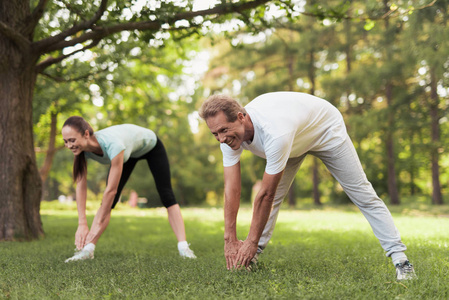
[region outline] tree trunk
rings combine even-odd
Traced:
[[[416,193],[415,182],[415,176],[416,178],[415,171],[416,167],[415,160],[415,155],[416,151],[415,148],[415,144],[413,143],[414,137],[414,132],[410,132],[409,136],[410,154],[409,175],[410,173],[410,193],[413,197]]]
[[[20,49],[2,34],[0,36],[0,141],[0,241],[11,240],[33,239],[44,235],[39,212],[41,196],[41,181],[36,163],[33,141],[32,106],[32,96],[36,80],[35,65],[38,58],[25,51]],[[5,8],[5,3],[10,1],[5,1],[0,10],[0,20],[12,22]]]
[[[313,192],[314,204],[317,205],[321,205],[320,197],[319,186],[320,181],[318,171],[318,159],[315,157],[313,157],[313,172],[312,170],[313,176]]]
[[[295,208],[296,206],[296,196],[295,183],[296,179],[293,179],[293,181],[289,189],[288,194],[288,203],[290,208]]]
[[[388,126],[386,130],[386,140],[385,140],[387,155],[387,171],[388,191],[390,196],[390,200],[391,204],[395,205],[399,205],[400,203],[399,195],[397,186],[396,177],[395,161],[394,140],[393,136],[394,128],[394,112],[392,108],[392,101],[393,103],[392,94],[392,88],[391,84],[387,83],[386,88],[386,96],[389,110],[388,113]]]
[[[286,46],[287,67],[289,74],[288,83],[289,89],[290,91],[294,91],[294,82],[295,78],[294,73],[294,55],[288,46]],[[294,208],[296,205],[296,190],[295,192],[296,179],[294,178],[288,192],[288,203],[290,208]],[[292,42],[293,44],[293,33],[291,30],[289,36],[291,44]]]
[[[388,112],[385,144],[387,155],[387,181],[388,191],[390,198],[390,203],[394,205],[399,205],[400,201],[396,179],[396,172],[395,163],[396,161],[394,147],[394,138],[395,118],[393,108],[393,87],[392,83],[393,78],[385,78],[386,82],[385,87],[385,91],[388,107]],[[393,61],[393,52],[392,47],[394,43],[395,37],[394,33],[390,29],[388,16],[385,20],[385,26],[386,56],[386,64],[391,64]],[[385,12],[390,11],[389,0],[383,0]]]
[[[56,152],[55,143],[56,139],[57,123],[57,113],[53,112],[51,112],[51,118],[50,131],[49,144],[48,148],[46,152],[46,155],[44,163],[40,169],[39,171],[43,184],[47,180],[52,164],[53,159]]]
[[[47,148],[45,160],[42,166],[39,171],[43,185],[42,198],[44,198],[47,193],[45,192],[46,188],[46,182],[52,165],[53,159],[57,150],[55,146],[56,139],[57,125],[57,117],[58,113],[56,112],[51,112],[51,116],[50,133],[48,149]]]
[[[313,177],[313,192],[314,204],[316,205],[320,205],[322,204],[320,199],[319,186],[320,181],[318,171],[318,167],[317,158],[313,157],[312,175]],[[314,49],[312,48],[309,53],[309,58],[308,77],[311,83],[311,87],[310,92],[311,95],[315,95],[315,68]]]
[[[352,41],[351,36],[352,38],[351,25],[352,21],[350,20],[344,20],[344,28],[345,32],[346,40],[344,48],[344,51],[346,55],[346,75],[348,79],[352,69]],[[347,98],[346,103],[347,107],[346,108],[349,115],[353,112],[352,110],[352,106],[349,100],[349,97],[351,93],[351,89],[350,85],[346,83],[346,96]]]
[[[440,140],[439,117],[439,109],[438,111],[439,98],[437,92],[437,82],[434,70],[432,69],[430,70],[431,82],[430,84],[431,88],[430,110],[431,124],[431,138],[432,142],[431,149],[432,181],[433,187],[432,200],[432,204],[441,205],[443,204],[443,200],[441,190],[439,174],[439,154]]]

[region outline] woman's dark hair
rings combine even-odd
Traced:
[[[68,126],[76,130],[83,136],[84,136],[86,129],[88,132],[92,136],[94,132],[90,124],[81,117],[77,116],[71,116],[64,123],[63,127]],[[73,170],[73,177],[74,181],[85,176],[87,171],[87,166],[85,156],[83,151],[79,155],[75,155],[74,159]]]

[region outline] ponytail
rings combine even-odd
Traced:
[[[81,117],[77,116],[72,116],[67,119],[62,127],[69,126],[76,130],[84,136],[86,129],[92,137],[94,132],[90,124]],[[73,178],[75,182],[85,176],[87,172],[87,165],[84,152],[82,152],[74,157],[73,172]]]
[[[85,176],[86,176],[87,170],[87,165],[84,152],[79,153],[81,154],[75,156],[74,158],[73,171],[73,179],[75,182]]]

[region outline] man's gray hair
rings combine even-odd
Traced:
[[[234,99],[226,95],[214,95],[207,98],[202,105],[199,111],[199,116],[205,120],[216,115],[221,111],[225,114],[228,122],[235,122],[237,118],[238,113],[240,112],[246,115],[246,111],[243,106]]]

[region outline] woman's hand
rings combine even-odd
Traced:
[[[75,235],[75,243],[77,250],[80,250],[85,246],[86,238],[89,233],[89,229],[87,225],[87,224],[83,225],[79,225]]]

